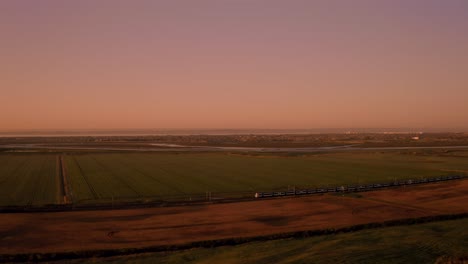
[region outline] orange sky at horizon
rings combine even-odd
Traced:
[[[372,1],[368,0],[346,1],[209,0],[191,1],[22,1],[0,1],[0,131],[34,129],[227,128],[274,128],[283,129],[314,128],[376,128],[383,127],[468,128],[468,10],[468,1]]]

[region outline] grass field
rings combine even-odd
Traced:
[[[0,188],[1,194],[0,205],[38,205],[60,202],[56,160],[58,155],[63,155],[68,180],[74,203],[88,203],[135,200],[179,200],[204,199],[207,192],[211,192],[213,198],[225,197],[252,196],[254,192],[334,185],[389,181],[401,178],[410,178],[427,177],[451,174],[465,174],[468,170],[468,152],[458,151],[451,152],[431,151],[412,153],[385,151],[387,152],[357,152],[292,155],[254,154],[250,155],[221,153],[116,153],[34,154],[0,154]]]
[[[171,253],[146,254],[105,259],[93,259],[85,261],[81,260],[72,263],[123,263],[127,264],[138,263],[238,263],[347,263],[433,263],[444,258],[444,256],[455,257],[468,257],[468,251],[468,219],[464,219],[416,225],[369,230],[352,233],[324,236],[302,239],[293,239],[251,243],[238,246],[231,246],[209,249],[196,249]]]
[[[54,204],[59,200],[57,181],[57,174],[56,169],[57,157],[54,155],[41,154],[43,155],[0,155],[0,206],[11,205],[31,205]]]
[[[412,155],[387,152],[389,153],[341,153],[299,156],[279,156],[269,155],[257,156],[221,153],[192,153],[188,154],[140,153],[91,154],[66,155],[67,169],[73,191],[75,202],[94,202],[98,200],[123,199],[140,199],[153,198],[168,199],[178,197],[185,199],[192,197],[202,197],[208,192],[212,192],[216,195],[235,196],[242,192],[251,195],[257,191],[282,190],[295,187],[300,188],[330,185],[390,181],[394,179],[427,177],[457,173],[468,170],[468,158],[459,156]]]

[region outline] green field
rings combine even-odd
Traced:
[[[467,158],[459,156],[421,155],[390,153],[342,153],[299,156],[245,155],[222,153],[187,153],[183,154],[145,153],[83,154],[66,156],[66,164],[75,202],[94,202],[98,200],[121,199],[187,199],[204,196],[207,192],[213,192],[215,197],[226,197],[240,195],[252,195],[257,191],[282,190],[293,187],[302,188],[329,185],[390,181],[394,179],[428,177],[448,174],[468,170]]]
[[[207,192],[212,192],[212,198],[247,196],[251,198],[256,191],[284,190],[290,188],[306,188],[330,185],[353,184],[372,182],[393,181],[394,179],[427,177],[451,174],[465,174],[468,169],[468,153],[461,151],[445,152],[441,151],[411,152],[388,152],[361,152],[327,153],[302,155],[292,154],[254,154],[250,155],[225,153],[110,153],[6,154],[0,155],[0,205],[37,205],[54,203],[60,200],[57,193],[60,186],[57,182],[57,156],[63,155],[66,174],[74,203],[89,203],[119,201],[178,200],[204,199]]]
[[[58,201],[57,175],[56,168],[57,159],[56,155],[50,155],[46,154],[38,155],[31,155],[0,155],[0,206],[13,205],[34,205],[53,204]]]
[[[468,257],[468,219],[456,220],[416,225],[367,230],[353,233],[323,236],[303,239],[294,239],[259,242],[236,246],[228,246],[210,249],[195,249],[177,252],[145,254],[131,256],[102,259],[81,260],[72,263],[123,263],[127,264],[138,263],[196,263],[200,264],[211,263],[225,263],[229,264],[240,263],[252,264],[275,263],[384,263],[391,264],[402,263],[434,263],[438,260],[442,260],[446,257]]]

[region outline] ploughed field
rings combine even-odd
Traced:
[[[319,230],[401,219],[464,213],[468,213],[468,180],[437,183],[349,195],[332,194],[286,199],[272,199],[244,202],[171,207],[117,210],[39,213],[0,213],[0,254],[63,252],[70,252],[91,250],[137,248],[164,245],[176,245],[198,241],[245,237],[253,237],[308,230]]]
[[[387,263],[433,263],[454,260],[468,255],[468,219],[460,219],[407,226],[389,227],[382,229],[373,229],[350,233],[313,237],[302,239],[290,239],[256,242],[235,246],[227,246],[216,248],[200,248],[170,253],[165,252],[99,259],[67,261],[56,263],[107,263],[111,264],[126,263],[150,264],[155,263],[240,263],[244,264],[273,263],[378,263],[382,264]]]
[[[402,179],[466,174],[468,170],[468,153],[460,150],[450,152],[423,152],[415,153],[393,152],[356,152],[309,154],[305,155],[271,154],[256,155],[224,153],[127,153],[21,154],[1,154],[0,159],[0,205],[40,205],[55,203],[63,203],[63,190],[68,190],[67,194],[74,204],[106,203],[124,201],[183,201],[239,197],[252,197],[256,191],[281,191],[294,188],[310,188],[339,185],[387,182]],[[64,166],[64,180],[69,183],[65,188],[59,167]],[[64,158],[60,166],[60,156]]]

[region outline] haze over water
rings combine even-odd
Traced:
[[[154,131],[163,128],[183,129],[198,128],[263,131],[267,129],[313,131],[325,128],[332,130],[370,128],[379,131],[413,129],[427,131],[468,130],[468,30],[468,1],[403,0],[387,1],[362,0],[350,1],[327,0],[309,1],[300,0],[282,1],[275,0],[125,1],[111,0],[53,1],[26,1],[6,0],[0,2],[0,131],[82,131],[108,131],[117,128],[121,131]]]

